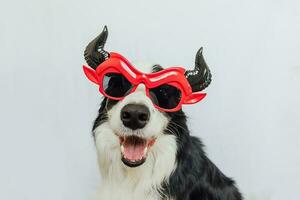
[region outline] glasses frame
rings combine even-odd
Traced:
[[[175,112],[181,109],[182,104],[193,104],[198,102],[202,100],[206,95],[206,93],[193,93],[190,85],[188,81],[185,76],[185,69],[181,67],[172,67],[153,73],[145,73],[141,72],[134,67],[126,58],[121,55],[117,53],[111,52],[110,57],[98,66],[95,70],[87,66],[83,66],[83,70],[88,79],[99,86],[99,92],[106,97],[110,99],[117,100],[122,100],[128,95],[134,92],[140,84],[144,84],[146,89],[146,95],[151,99],[150,93],[149,89],[157,87],[166,84],[173,86],[180,90],[181,94],[181,98],[178,104],[175,108],[169,109],[163,108],[157,105],[151,100],[155,108],[162,111],[167,112]],[[126,77],[128,81],[133,85],[132,89],[122,97],[114,97],[107,94],[106,93],[103,87],[103,82],[104,76],[109,73],[119,73]]]

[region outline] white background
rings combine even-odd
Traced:
[[[100,182],[97,167],[95,149],[90,131],[101,99],[96,88],[83,75],[81,66],[85,63],[83,53],[86,44],[98,34],[106,23],[110,33],[107,45],[108,51],[118,51],[131,60],[153,61],[166,66],[179,65],[193,67],[195,53],[200,46],[204,46],[204,54],[213,74],[213,82],[207,90],[208,96],[202,103],[184,108],[189,117],[189,122],[192,133],[202,138],[209,156],[224,173],[236,180],[239,187],[248,200],[298,200],[300,183],[300,127],[299,123],[300,115],[300,24],[299,1],[295,0],[232,0],[222,1],[212,0],[190,1],[108,1],[98,0],[76,1],[49,0],[5,1],[1,0],[0,25],[0,121],[1,125],[0,138],[0,200],[84,200],[91,199]]]

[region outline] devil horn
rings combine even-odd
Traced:
[[[109,53],[104,50],[104,46],[106,42],[108,34],[107,26],[106,25],[100,35],[90,42],[87,46],[84,52],[84,55],[85,59],[89,66],[95,69],[103,62],[109,57]]]
[[[212,76],[208,67],[205,61],[202,53],[203,51],[203,47],[201,47],[198,51],[196,55],[195,62],[195,66],[193,70],[187,70],[185,73],[185,75],[191,87],[193,92],[198,92],[204,90],[211,82],[211,78]]]

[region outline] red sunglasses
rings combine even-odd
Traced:
[[[99,85],[99,92],[109,99],[117,100],[121,100],[135,91],[139,84],[144,84],[146,88],[146,94],[151,100],[156,108],[162,111],[169,112],[174,112],[181,109],[182,104],[193,104],[202,100],[206,95],[206,93],[193,93],[190,85],[185,76],[185,69],[180,67],[172,67],[153,73],[143,73],[139,71],[133,66],[124,57],[117,53],[110,53],[109,58],[99,65],[95,70],[87,66],[83,66],[84,72],[88,79],[98,85]]]

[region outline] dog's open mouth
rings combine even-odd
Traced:
[[[145,162],[146,160],[148,151],[155,142],[155,138],[147,139],[136,136],[119,136],[120,140],[121,152],[122,158],[122,162],[126,165],[130,167],[135,167],[139,166]]]

